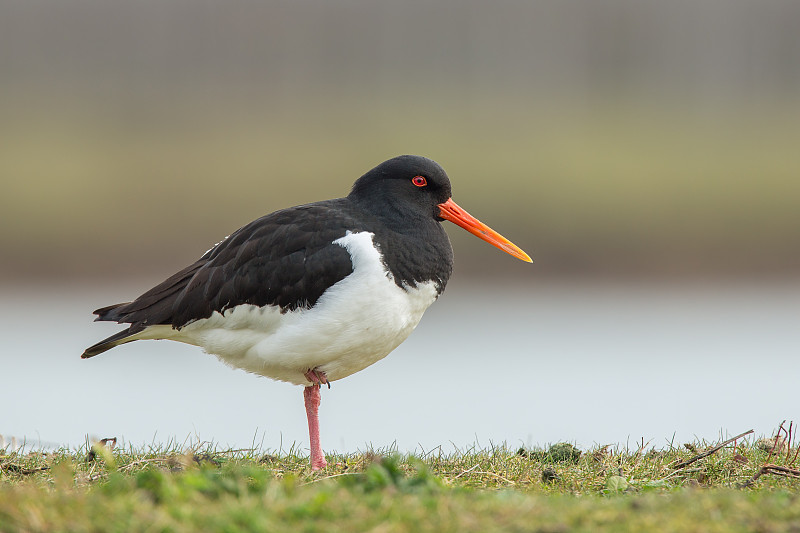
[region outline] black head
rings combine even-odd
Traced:
[[[452,200],[450,181],[443,169],[434,161],[420,156],[404,155],[385,161],[368,172],[356,181],[348,198],[362,209],[375,215],[396,231],[430,235],[437,234],[446,239],[444,232],[436,222],[448,220],[465,229],[477,237],[510,254],[527,262],[533,262],[527,254],[501,235],[473,217]]]
[[[356,181],[348,197],[363,208],[382,217],[403,218],[428,218],[441,221],[439,204],[447,201],[451,196],[451,184],[445,171],[434,161],[420,156],[402,155],[386,161],[372,169]]]

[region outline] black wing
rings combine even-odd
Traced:
[[[114,305],[96,310],[97,320],[131,324],[129,329],[109,338],[86,350],[83,357],[89,357],[124,342],[124,338],[137,333],[151,325],[169,325],[178,329],[192,322],[241,304],[278,306],[282,312],[313,306],[325,290],[351,273],[353,268],[349,252],[332,241],[345,235],[348,230],[356,231],[362,228],[347,199],[338,199],[281,210],[260,218],[241,228],[210,250],[194,263],[143,294],[132,302]]]

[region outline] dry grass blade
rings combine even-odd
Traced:
[[[453,478],[454,480],[459,478],[473,471],[478,468],[481,464],[477,464],[472,467],[468,469],[464,470]]]
[[[714,447],[691,458],[677,463],[671,466],[674,469],[681,469],[699,460],[709,456],[723,448],[727,445],[747,435],[754,433],[752,429],[727,440]]]
[[[323,477],[317,478],[301,484],[301,486],[305,486],[315,484],[323,481],[341,477],[348,476],[358,475],[358,472],[343,472],[341,473],[335,474]]]

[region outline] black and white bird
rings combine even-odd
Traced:
[[[451,198],[451,184],[444,170],[435,162],[424,157],[405,155],[385,161],[357,180],[348,196],[279,210],[249,223],[214,246],[198,260],[134,300],[96,310],[97,320],[129,324],[128,328],[86,349],[81,358],[92,357],[122,344],[144,339],[168,339],[198,346],[230,366],[271,378],[303,386],[310,438],[311,465],[314,470],[327,466],[319,440],[318,410],[320,402],[320,386],[346,377],[384,358],[410,335],[425,311],[443,291],[452,272],[453,250],[441,222],[447,219],[515,257],[531,263],[531,258],[515,245],[464,211]]]

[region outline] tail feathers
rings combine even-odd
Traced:
[[[141,328],[134,330],[134,326],[131,327],[107,338],[87,348],[81,356],[84,359],[92,357],[102,353],[121,344],[138,340],[135,338],[131,338],[142,330],[144,328]]]
[[[131,324],[129,328],[109,337],[85,350],[81,357],[88,358],[104,352],[116,346],[142,338],[139,334],[149,328],[156,326],[178,329],[188,321],[182,320],[179,324],[175,324],[175,314],[173,310],[182,293],[198,271],[208,262],[208,257],[205,256],[193,264],[177,273],[131,302],[121,303],[100,308],[94,311],[96,321],[111,321],[123,324]],[[160,338],[170,338],[153,336],[151,332],[145,337],[149,339]]]
[[[120,321],[123,317],[120,309],[131,304],[129,302],[112,305],[94,310],[93,314],[97,315],[94,321]]]

